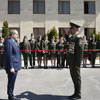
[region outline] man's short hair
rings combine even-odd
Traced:
[[[16,31],[18,30],[13,29],[11,30],[10,31],[10,32],[9,36],[13,36],[11,35],[14,34],[19,31]]]

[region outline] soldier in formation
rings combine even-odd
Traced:
[[[4,46],[4,38],[2,37],[0,37],[0,69],[4,68],[5,59]]]
[[[49,51],[50,58],[51,62],[51,66],[55,67],[56,65],[56,46],[55,39],[56,38],[52,37],[50,42],[48,44],[48,49],[52,51]]]
[[[29,55],[31,54],[31,50],[30,52],[31,48],[30,44],[27,37],[28,36],[24,36],[23,41],[24,42],[20,43],[20,49],[23,50],[22,53],[24,61],[24,66],[27,70],[28,68],[28,63]]]
[[[36,47],[36,40],[34,38],[34,34],[32,32],[31,36],[31,39],[29,40],[31,51],[30,55],[29,53],[30,66],[34,68],[35,66],[35,59],[36,51],[35,53]]]
[[[91,51],[89,52],[90,56],[90,60],[92,67],[95,67],[95,63],[96,57],[97,52],[95,51],[93,51],[94,50],[97,48],[97,42],[94,34],[91,38],[90,42],[89,40],[88,48],[91,49],[92,51]]]
[[[40,68],[41,66],[43,54],[43,44],[41,35],[39,35],[37,40],[36,43],[37,56],[38,67]]]
[[[43,54],[43,58],[44,68],[47,68],[48,60],[48,46],[49,40],[48,42],[48,37],[49,36],[45,35],[43,41],[43,51],[44,49]]]
[[[86,36],[83,36],[83,38],[84,50],[85,50],[87,51],[83,51],[83,67],[86,68],[87,61],[88,55],[88,50],[87,52],[88,48],[88,41],[86,40]]]
[[[63,52],[64,48],[64,41],[63,37],[60,37],[60,41],[57,43],[56,48],[58,50],[57,55],[57,59],[58,63],[57,67],[64,67],[63,63],[64,59],[64,50]]]

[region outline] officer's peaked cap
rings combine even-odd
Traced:
[[[72,28],[80,28],[80,26],[74,23],[70,22],[71,29]]]

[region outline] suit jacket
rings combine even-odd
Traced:
[[[20,50],[17,44],[15,44],[17,43],[13,41],[12,38],[9,38],[5,43],[5,58],[6,60],[5,65],[5,69],[8,73],[12,67],[13,68],[16,70],[14,71],[17,71],[21,69],[21,55]]]

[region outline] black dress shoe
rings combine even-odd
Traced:
[[[71,100],[74,100],[81,99],[81,96],[80,95],[72,94],[74,95],[67,97]]]
[[[34,64],[33,67],[31,68],[34,68]]]
[[[92,68],[95,68],[94,64],[93,66],[92,64]]]
[[[14,97],[15,100],[21,100],[21,98],[18,98]]]

